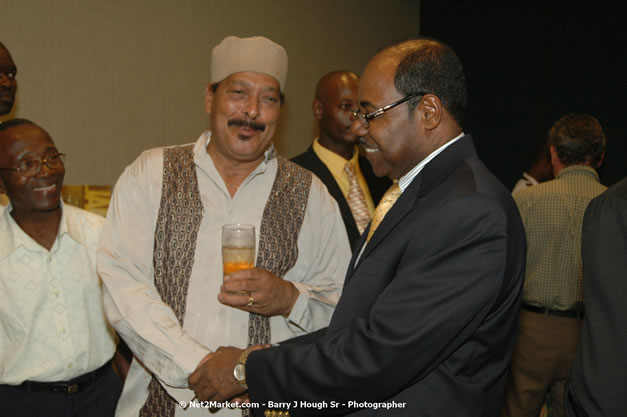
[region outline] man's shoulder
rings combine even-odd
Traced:
[[[135,160],[128,168],[138,171],[146,168],[152,164],[158,164],[162,165],[163,157],[165,150],[174,150],[186,148],[193,148],[195,144],[193,143],[188,143],[186,144],[181,144],[164,146],[151,148],[143,151],[140,154]]]
[[[290,159],[290,161],[308,169],[311,169],[312,167],[319,159],[313,151],[312,147],[309,147],[306,151]]]
[[[287,159],[281,156],[278,156],[277,159],[278,162],[283,164],[284,168],[290,171],[294,171],[299,173],[302,175],[311,175],[311,171],[302,165],[292,160]]]
[[[63,209],[68,232],[74,239],[88,247],[96,247],[101,237],[104,226],[105,220],[102,216],[68,204],[64,204]]]
[[[94,229],[102,228],[106,219],[100,215],[72,205],[64,204],[63,208],[68,219],[79,224],[84,227],[88,227]]]
[[[164,151],[180,149],[187,147],[193,147],[193,144],[184,144],[182,145],[174,145],[151,148],[143,151],[140,154],[131,164],[126,167],[122,176],[140,178],[146,178],[147,181],[151,182],[157,180],[161,180],[161,175],[159,175],[163,170]]]
[[[627,205],[627,177],[608,188],[603,192],[591,200],[586,210],[587,212],[589,211],[598,210],[605,206],[622,211]]]
[[[604,194],[608,197],[616,198],[627,201],[627,176],[621,180],[608,188]]]
[[[535,185],[522,188],[512,195],[517,203],[535,201],[545,198],[553,198],[557,196],[562,188],[557,178],[546,182],[539,183]]]

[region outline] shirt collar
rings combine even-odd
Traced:
[[[355,169],[355,173],[360,172],[359,167],[359,153],[356,145],[355,146],[352,157],[348,160],[328,149],[319,143],[319,138],[315,138],[312,146],[314,151],[327,167],[335,178],[341,178],[342,176],[346,176],[344,169],[348,161]]]
[[[525,172],[523,172],[522,177],[531,184],[533,185],[537,185],[538,183],[538,181],[533,177],[529,174]]]
[[[10,214],[12,207],[10,204],[0,212],[0,260],[4,259],[20,247],[36,251],[44,249],[22,230]],[[72,215],[69,209],[67,211],[64,204],[61,200],[62,215],[56,240],[58,241],[62,236],[66,234],[76,242],[81,245],[86,246],[86,244],[81,226]]]
[[[598,182],[600,182],[600,179],[595,169],[586,165],[572,165],[564,168],[557,174],[556,178],[569,177],[575,175],[582,175],[582,174],[594,179]]]
[[[430,154],[417,165],[413,168],[406,174],[399,179],[399,186],[401,190],[401,193],[407,189],[416,176],[417,176],[428,163],[447,148],[460,139],[464,136],[464,131],[457,136],[452,139],[434,151]]]
[[[319,143],[319,139],[317,136],[314,140],[313,145],[314,151],[320,156],[325,157],[323,158],[332,162],[332,163],[344,166],[346,162],[350,162],[354,165],[358,165],[358,152],[356,144],[354,148],[353,154],[350,160],[347,160],[338,154],[326,148]]]

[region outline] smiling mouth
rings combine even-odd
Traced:
[[[44,187],[35,187],[34,190],[38,192],[47,192],[56,190],[56,184],[54,184]]]
[[[374,153],[379,151],[379,150],[376,146],[372,145],[371,145],[365,141],[363,137],[360,137],[359,139],[359,143],[367,153]]]

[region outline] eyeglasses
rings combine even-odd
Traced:
[[[415,97],[420,96],[428,94],[424,92],[416,92],[418,93],[411,94],[397,101],[387,105],[372,112],[365,114],[360,113],[356,110],[352,112],[355,117],[359,120],[363,127],[367,129],[370,125],[370,121],[381,115],[387,111]]]
[[[43,159],[39,159],[25,158],[18,161],[17,168],[0,168],[0,170],[5,170],[16,171],[26,177],[32,177],[38,175],[41,169],[42,164],[46,164],[49,169],[58,169],[64,166],[65,154],[61,153],[45,155]]]

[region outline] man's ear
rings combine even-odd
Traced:
[[[1,176],[0,177],[0,194],[6,194],[6,188],[5,188],[3,180]]]
[[[214,97],[214,93],[211,87],[211,84],[208,84],[205,89],[204,96],[205,94],[204,102],[205,110],[206,114],[212,113],[211,112]]]
[[[437,128],[441,121],[443,108],[440,100],[437,96],[430,94],[426,94],[422,99],[414,111],[416,116],[421,117],[422,124],[424,125],[425,129],[430,130]]]
[[[600,158],[598,163],[597,163],[596,167],[593,168],[598,169],[599,169],[602,164],[604,160],[605,152],[603,152]]]
[[[316,120],[320,121],[322,119],[323,113],[323,107],[322,102],[315,98],[312,104],[313,113]]]
[[[549,148],[550,153],[551,157],[551,162],[553,166],[560,162],[557,152],[556,148],[554,145],[550,145]]]

